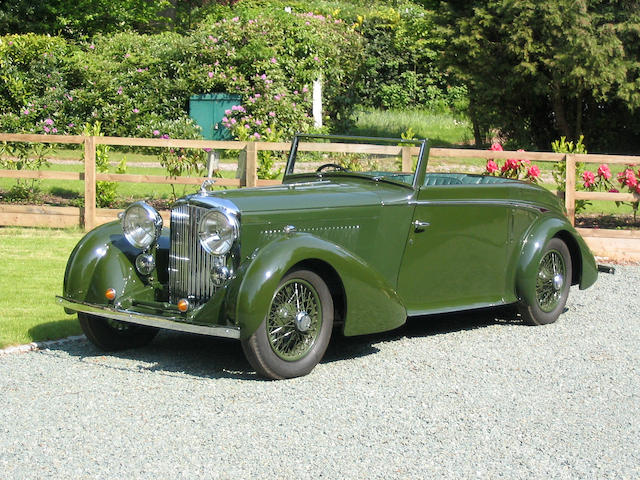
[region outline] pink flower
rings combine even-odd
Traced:
[[[95,45],[93,44],[92,44],[88,47],[93,50],[94,48],[95,50]]]
[[[135,114],[139,113],[139,109],[135,108],[132,110]]]
[[[29,109],[25,109],[22,113],[24,114],[22,115],[29,115],[30,111]]]
[[[232,125],[237,123],[237,120],[234,118],[233,117],[230,121],[230,122]]]
[[[122,95],[123,91],[122,87],[119,87],[117,91],[118,96],[119,95]]]
[[[257,139],[259,139],[261,137],[259,133],[257,132],[256,132],[252,135]]]
[[[584,186],[585,188],[589,188],[595,184],[595,175],[593,172],[589,171],[585,171],[582,176],[584,181]]]
[[[281,96],[279,95],[275,95],[274,98],[274,100],[279,101],[281,98]]]
[[[74,123],[70,123],[69,122],[68,127],[73,128],[75,126]]]
[[[619,190],[615,188],[612,188],[607,191],[610,193],[619,193]]]
[[[130,56],[130,54],[128,53],[124,55],[124,58],[129,58]]]
[[[209,71],[208,73],[208,77],[211,78],[213,78],[214,74],[214,72],[213,71]]]
[[[486,166],[486,171],[487,173],[492,174],[498,171],[499,169],[499,167],[497,163],[493,160],[488,160]]]
[[[638,182],[635,176],[635,173],[632,169],[628,168],[625,171],[618,174],[618,181],[623,185],[625,185],[633,189],[637,186]]]
[[[601,164],[598,169],[597,171],[597,175],[601,177],[603,177],[608,180],[612,177],[612,174],[607,164]]]
[[[52,133],[57,133],[58,132],[57,128],[52,128]]]
[[[44,125],[43,130],[47,133],[51,132],[50,131],[49,127],[45,126]]]
[[[535,179],[539,177],[541,172],[540,173],[540,168],[536,165],[532,165],[531,167],[527,169],[527,174],[530,178]]]
[[[153,130],[153,132],[152,132],[154,136],[158,136],[160,135],[160,131],[156,129],[157,130]]]
[[[235,16],[237,17],[233,17],[232,20],[233,22],[237,22],[239,21],[239,17]]]
[[[54,123],[54,121],[50,118],[48,118],[44,120],[44,124],[47,125],[53,125]]]
[[[266,80],[267,78],[266,74],[263,74],[259,77],[263,80]]]
[[[493,143],[490,148],[491,151],[503,151],[501,144],[496,142],[497,143]]]
[[[171,137],[167,134],[163,134],[162,137],[164,139],[168,139]]]
[[[270,62],[274,64],[277,63],[277,59],[273,57],[270,59]]]
[[[307,86],[303,87],[302,91],[303,93],[307,93],[309,91],[307,87],[305,87]]]
[[[318,62],[320,61],[318,56],[314,56],[314,61]]]
[[[263,123],[262,120],[256,119],[255,122],[255,124],[259,126]]]
[[[275,117],[276,115],[274,111],[271,111],[267,114],[271,117]]]

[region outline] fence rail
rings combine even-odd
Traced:
[[[42,206],[0,205],[0,225],[47,226],[63,226],[80,225],[87,230],[116,217],[117,210],[96,208],[96,181],[166,184],[199,185],[206,179],[215,180],[216,186],[249,187],[278,184],[279,180],[262,180],[257,177],[258,151],[287,152],[291,146],[287,143],[275,142],[254,142],[112,137],[19,134],[0,133],[0,142],[27,142],[84,145],[84,172],[0,170],[0,178],[79,180],[84,182],[84,208]],[[176,177],[157,175],[112,174],[96,172],[96,149],[97,145],[136,147],[209,149],[239,151],[240,178]],[[640,195],[629,193],[588,192],[576,190],[576,163],[640,164],[640,156],[631,156],[500,151],[446,148],[431,148],[429,158],[466,158],[499,159],[515,158],[539,162],[566,162],[566,182],[565,203],[568,218],[575,225],[575,201],[580,200],[598,200],[635,202],[640,201]],[[606,255],[607,251],[615,251],[617,255],[640,261],[640,231],[632,230],[621,233],[609,230],[579,229],[584,237],[595,239],[590,243],[596,254]],[[403,171],[410,170],[412,155],[417,155],[418,147],[401,146],[339,143],[322,144],[302,142],[298,146],[299,151],[313,152],[317,151],[401,155]],[[615,239],[625,240],[624,246],[615,245]]]

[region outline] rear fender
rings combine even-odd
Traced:
[[[593,255],[582,238],[569,223],[566,219],[558,217],[541,217],[539,221],[534,223],[525,237],[516,273],[516,295],[527,303],[532,304],[536,301],[535,297],[537,268],[542,258],[544,248],[548,241],[555,237],[561,238],[567,245],[571,253],[573,274],[572,279],[572,284],[579,284],[579,289],[584,289],[592,285],[597,280],[597,267]]]
[[[299,233],[276,239],[255,253],[250,260],[239,289],[236,304],[236,318],[241,330],[241,338],[246,339],[253,334],[265,318],[278,285],[287,272],[300,263],[309,260],[318,260],[327,263],[336,271],[343,285],[346,301],[346,309],[344,321],[344,334],[349,336],[390,330],[403,324],[406,319],[406,310],[395,291],[376,270],[340,246],[306,233]]]

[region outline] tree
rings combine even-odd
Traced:
[[[143,33],[155,30],[167,21],[160,14],[169,6],[168,0],[51,0],[44,2],[34,2],[30,0],[13,0],[9,1],[0,1],[0,34],[27,33],[62,35],[69,38],[79,38],[94,35],[98,33],[108,33],[130,29],[134,29]]]
[[[442,56],[446,66],[467,84],[470,97],[469,114],[474,124],[476,143],[482,143],[491,128],[498,128],[502,134],[523,145],[530,144],[547,149],[550,141],[562,135],[574,139],[585,133],[593,146],[594,126],[603,127],[603,119],[611,116],[624,117],[633,123],[640,124],[637,109],[640,105],[640,11],[637,1],[577,0],[556,0],[545,2],[530,0],[487,0],[471,2],[455,1],[441,2],[439,9],[442,29],[448,40]],[[633,142],[640,146],[640,137],[637,133]],[[610,139],[619,136],[610,130]]]

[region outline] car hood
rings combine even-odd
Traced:
[[[379,205],[383,203],[384,194],[380,190],[383,186],[370,180],[358,181],[332,179],[309,182],[284,184],[270,187],[246,188],[233,190],[209,192],[205,194],[192,195],[186,198],[187,202],[208,206],[215,206],[221,200],[231,201],[242,213],[255,213],[271,211],[317,209]],[[393,190],[403,189],[406,197],[406,189],[393,186]]]

